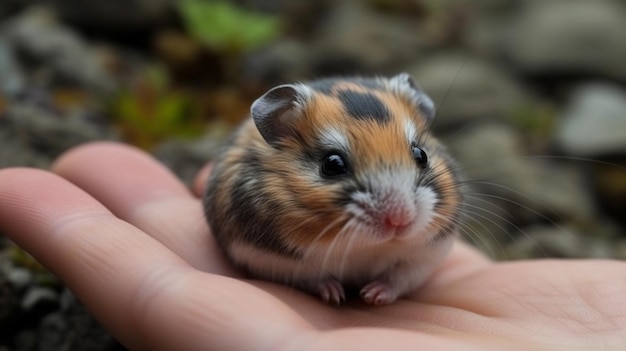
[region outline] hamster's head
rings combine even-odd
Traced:
[[[460,195],[452,161],[439,141],[432,136],[428,129],[434,114],[434,104],[406,73],[390,78],[325,79],[306,84],[290,84],[277,86],[255,101],[250,110],[257,129],[267,146],[266,161],[272,166],[265,170],[267,186],[285,207],[285,227],[286,239],[301,248],[313,244],[357,240],[360,245],[377,245],[410,241],[424,244],[435,243],[456,232],[459,214]]]

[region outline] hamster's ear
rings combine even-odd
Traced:
[[[273,88],[267,92],[253,103],[251,107],[251,114],[257,128],[264,139],[272,146],[276,147],[281,138],[293,132],[293,124],[295,120],[302,112],[299,104],[304,100],[305,93],[301,86],[290,84],[284,84]]]
[[[398,87],[402,91],[407,92],[420,111],[427,120],[430,121],[435,117],[435,105],[431,98],[417,85],[408,73],[401,73],[391,78],[391,82],[393,86]]]

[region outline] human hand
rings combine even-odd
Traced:
[[[545,349],[568,350],[626,348],[626,264],[618,261],[582,260],[575,261],[547,260],[493,263],[465,244],[457,243],[448,258],[424,287],[410,296],[387,306],[374,307],[355,300],[338,307],[326,305],[314,296],[277,284],[245,279],[225,261],[215,244],[204,221],[200,200],[160,164],[145,154],[126,146],[108,143],[95,143],[73,149],[58,160],[51,173],[32,169],[0,169],[0,230],[61,278],[108,330],[122,343],[132,350],[412,350],[416,349],[435,350]],[[194,192],[199,195],[205,176],[201,176]]]

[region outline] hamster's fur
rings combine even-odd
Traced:
[[[250,117],[234,135],[214,166],[204,198],[205,213],[215,238],[229,259],[253,277],[279,282],[317,294],[325,301],[338,304],[345,300],[344,287],[356,287],[365,302],[377,305],[387,304],[419,287],[446,255],[458,230],[461,196],[452,160],[443,146],[428,130],[434,114],[434,103],[405,73],[389,78],[337,78],[277,86],[252,103]]]

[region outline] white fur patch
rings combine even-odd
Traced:
[[[347,152],[350,148],[349,147],[349,142],[347,136],[337,129],[330,127],[321,131],[320,136],[320,140],[323,146],[332,149],[336,149]]]
[[[294,100],[294,104],[298,109],[302,110],[309,103],[312,98],[314,94],[314,92],[310,87],[305,84],[299,83],[298,83],[294,85],[296,88],[298,92],[298,98],[295,102]]]
[[[419,186],[416,191],[417,206],[418,214],[414,225],[417,232],[424,232],[430,225],[433,221],[435,216],[434,208],[438,200],[437,194],[429,187]],[[432,233],[433,235],[436,233]]]
[[[405,135],[409,144],[409,145],[417,140],[417,130],[415,124],[412,120],[408,119],[405,122]]]

